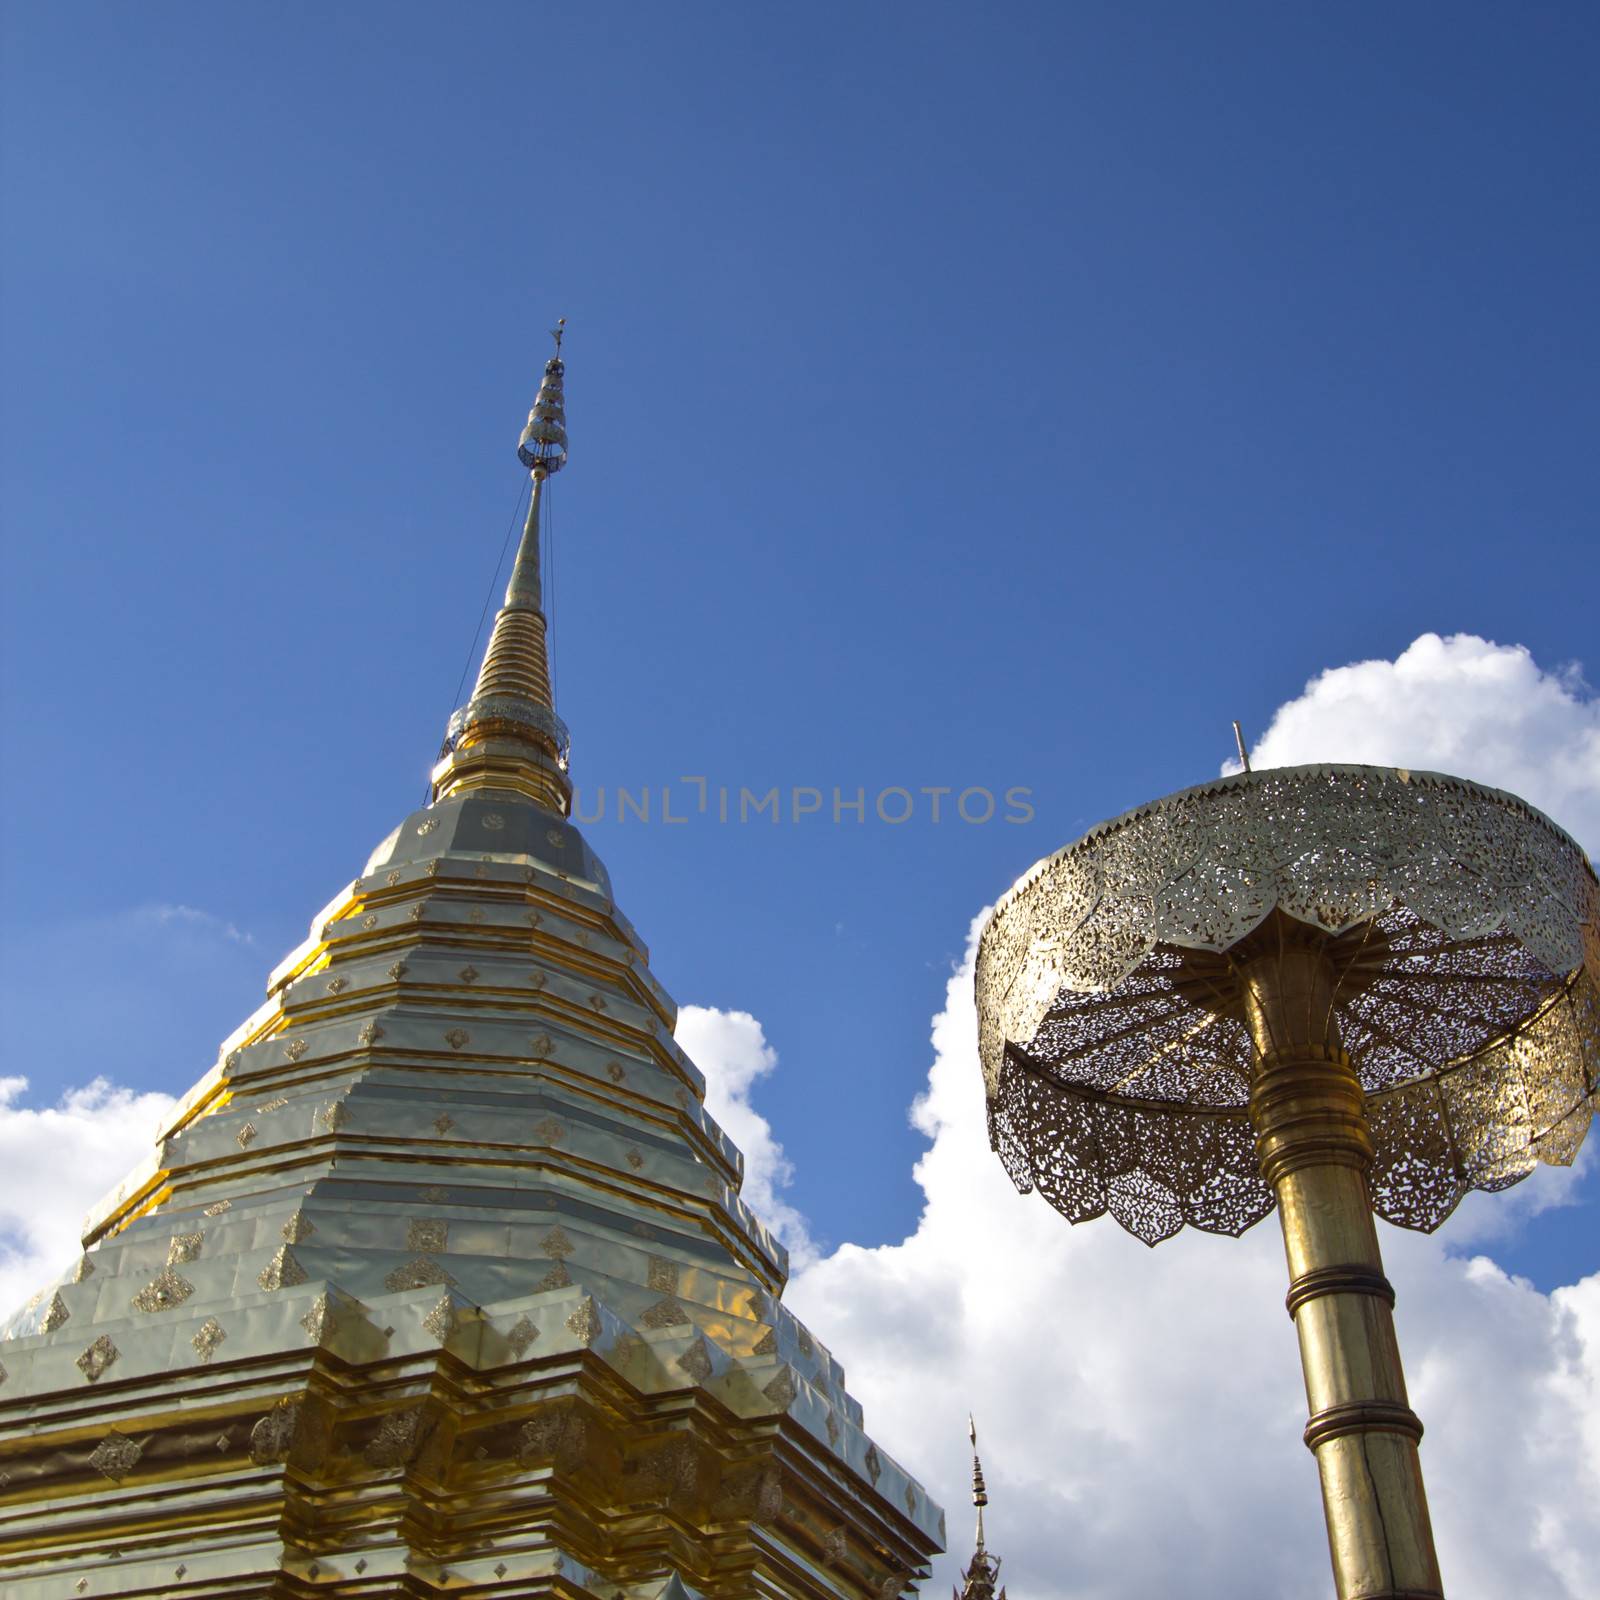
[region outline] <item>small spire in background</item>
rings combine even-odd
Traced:
[[[989,1502],[977,1445],[975,1420],[969,1413],[969,1435],[973,1455],[972,1497],[976,1512],[976,1532],[975,1551],[964,1573],[962,1588],[953,1592],[953,1600],[1006,1600],[1005,1591],[996,1587],[1001,1561],[988,1553],[985,1542],[984,1509]]]
[[[1233,720],[1232,726],[1236,741],[1239,757],[1243,770],[1247,773],[1252,770],[1248,752],[1242,732],[1241,723],[1237,720]]]
[[[977,1444],[977,1438],[974,1418],[969,1412],[969,1434],[973,1455],[973,1485],[972,1498],[977,1511],[976,1534],[976,1547],[980,1552],[984,1549],[985,1540],[983,1512],[988,1500]]]

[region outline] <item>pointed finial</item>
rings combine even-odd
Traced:
[[[976,1543],[979,1550],[983,1550],[985,1539],[984,1532],[983,1509],[989,1503],[977,1446],[975,1420],[969,1412],[969,1433],[973,1454],[973,1502],[977,1510],[977,1522]]]
[[[557,351],[546,363],[534,406],[530,412],[518,446],[518,458],[532,473],[537,482],[560,470],[567,461],[567,439],[564,408],[564,364],[559,353],[565,322],[564,317],[552,331]]]
[[[1247,773],[1252,770],[1249,757],[1240,722],[1235,718],[1232,724],[1239,756],[1243,769]]]
[[[974,1553],[964,1573],[962,1588],[953,1591],[953,1600],[1005,1600],[1005,1591],[996,1587],[1001,1563],[999,1558],[990,1555],[985,1546],[984,1509],[988,1500],[978,1448],[975,1421],[969,1413],[969,1435],[973,1456],[973,1501],[977,1511],[976,1541]]]

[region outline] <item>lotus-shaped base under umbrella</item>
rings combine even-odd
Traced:
[[[1416,1450],[1422,1426],[1408,1406],[1372,1214],[1428,1231],[1472,1188],[1501,1189],[1539,1162],[1571,1163],[1596,1106],[1600,1053],[1600,886],[1582,851],[1566,834],[1517,798],[1438,774],[1328,765],[1247,773],[1173,796],[1108,823],[1034,868],[999,905],[980,943],[976,988],[992,1142],[1019,1189],[1037,1188],[1073,1222],[1108,1212],[1152,1245],[1187,1224],[1236,1235],[1279,1206],[1311,1413],[1305,1437],[1319,1464],[1338,1592],[1346,1600],[1442,1594]]]

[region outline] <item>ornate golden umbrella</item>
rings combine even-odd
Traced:
[[[1513,796],[1443,775],[1348,765],[1248,772],[1180,793],[1109,822],[1034,867],[999,905],[979,944],[976,990],[992,1144],[1019,1190],[1037,1189],[1073,1223],[1109,1213],[1151,1245],[1190,1225],[1235,1236],[1279,1206],[1311,1417],[1305,1437],[1318,1462],[1336,1581],[1341,1600],[1442,1595],[1416,1448],[1423,1427],[1408,1405],[1372,1213],[1422,1231],[1437,1228],[1469,1189],[1503,1189],[1543,1162],[1570,1164],[1600,1098],[1600,885],[1581,848],[1544,816]]]

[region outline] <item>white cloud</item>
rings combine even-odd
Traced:
[[[1510,790],[1545,812],[1592,851],[1600,850],[1600,699],[1588,688],[1577,665],[1545,672],[1523,645],[1500,645],[1470,634],[1427,634],[1419,637],[1393,661],[1370,660],[1327,670],[1309,682],[1301,696],[1281,706],[1251,752],[1252,764],[1261,767],[1320,762],[1362,763],[1441,771]]]
[[[134,1166],[150,1154],[160,1123],[175,1102],[163,1093],[137,1093],[99,1078],[85,1086],[68,1090],[55,1105],[34,1108],[20,1103],[29,1086],[26,1077],[0,1078],[0,1168],[6,1180],[0,1195],[0,1321],[69,1265],[80,1252],[80,1225],[85,1212]]]
[[[761,1025],[750,1013],[692,1006],[681,1007],[674,1037],[707,1075],[706,1108],[743,1154],[745,1163],[742,1198],[789,1249],[792,1266],[799,1267],[814,1259],[817,1252],[805,1219],[782,1194],[793,1181],[793,1167],[773,1134],[770,1123],[750,1105],[749,1094],[757,1081],[774,1071],[778,1058],[766,1040]]]
[[[0,1320],[70,1264],[79,1252],[83,1214],[153,1150],[154,1135],[173,1097],[128,1086],[155,1081],[189,1085],[212,1065],[218,1040],[247,1012],[263,978],[251,935],[224,917],[184,904],[151,903],[54,922],[0,927],[0,1008],[7,1017],[6,1060],[29,1070],[0,1082]],[[93,974],[94,992],[86,1004],[83,974]]]
[[[137,924],[140,920],[152,923],[158,927],[184,927],[203,934],[210,934],[236,944],[254,945],[253,936],[230,922],[204,910],[180,904],[168,904],[162,903],[143,907],[130,914],[130,920]]]

